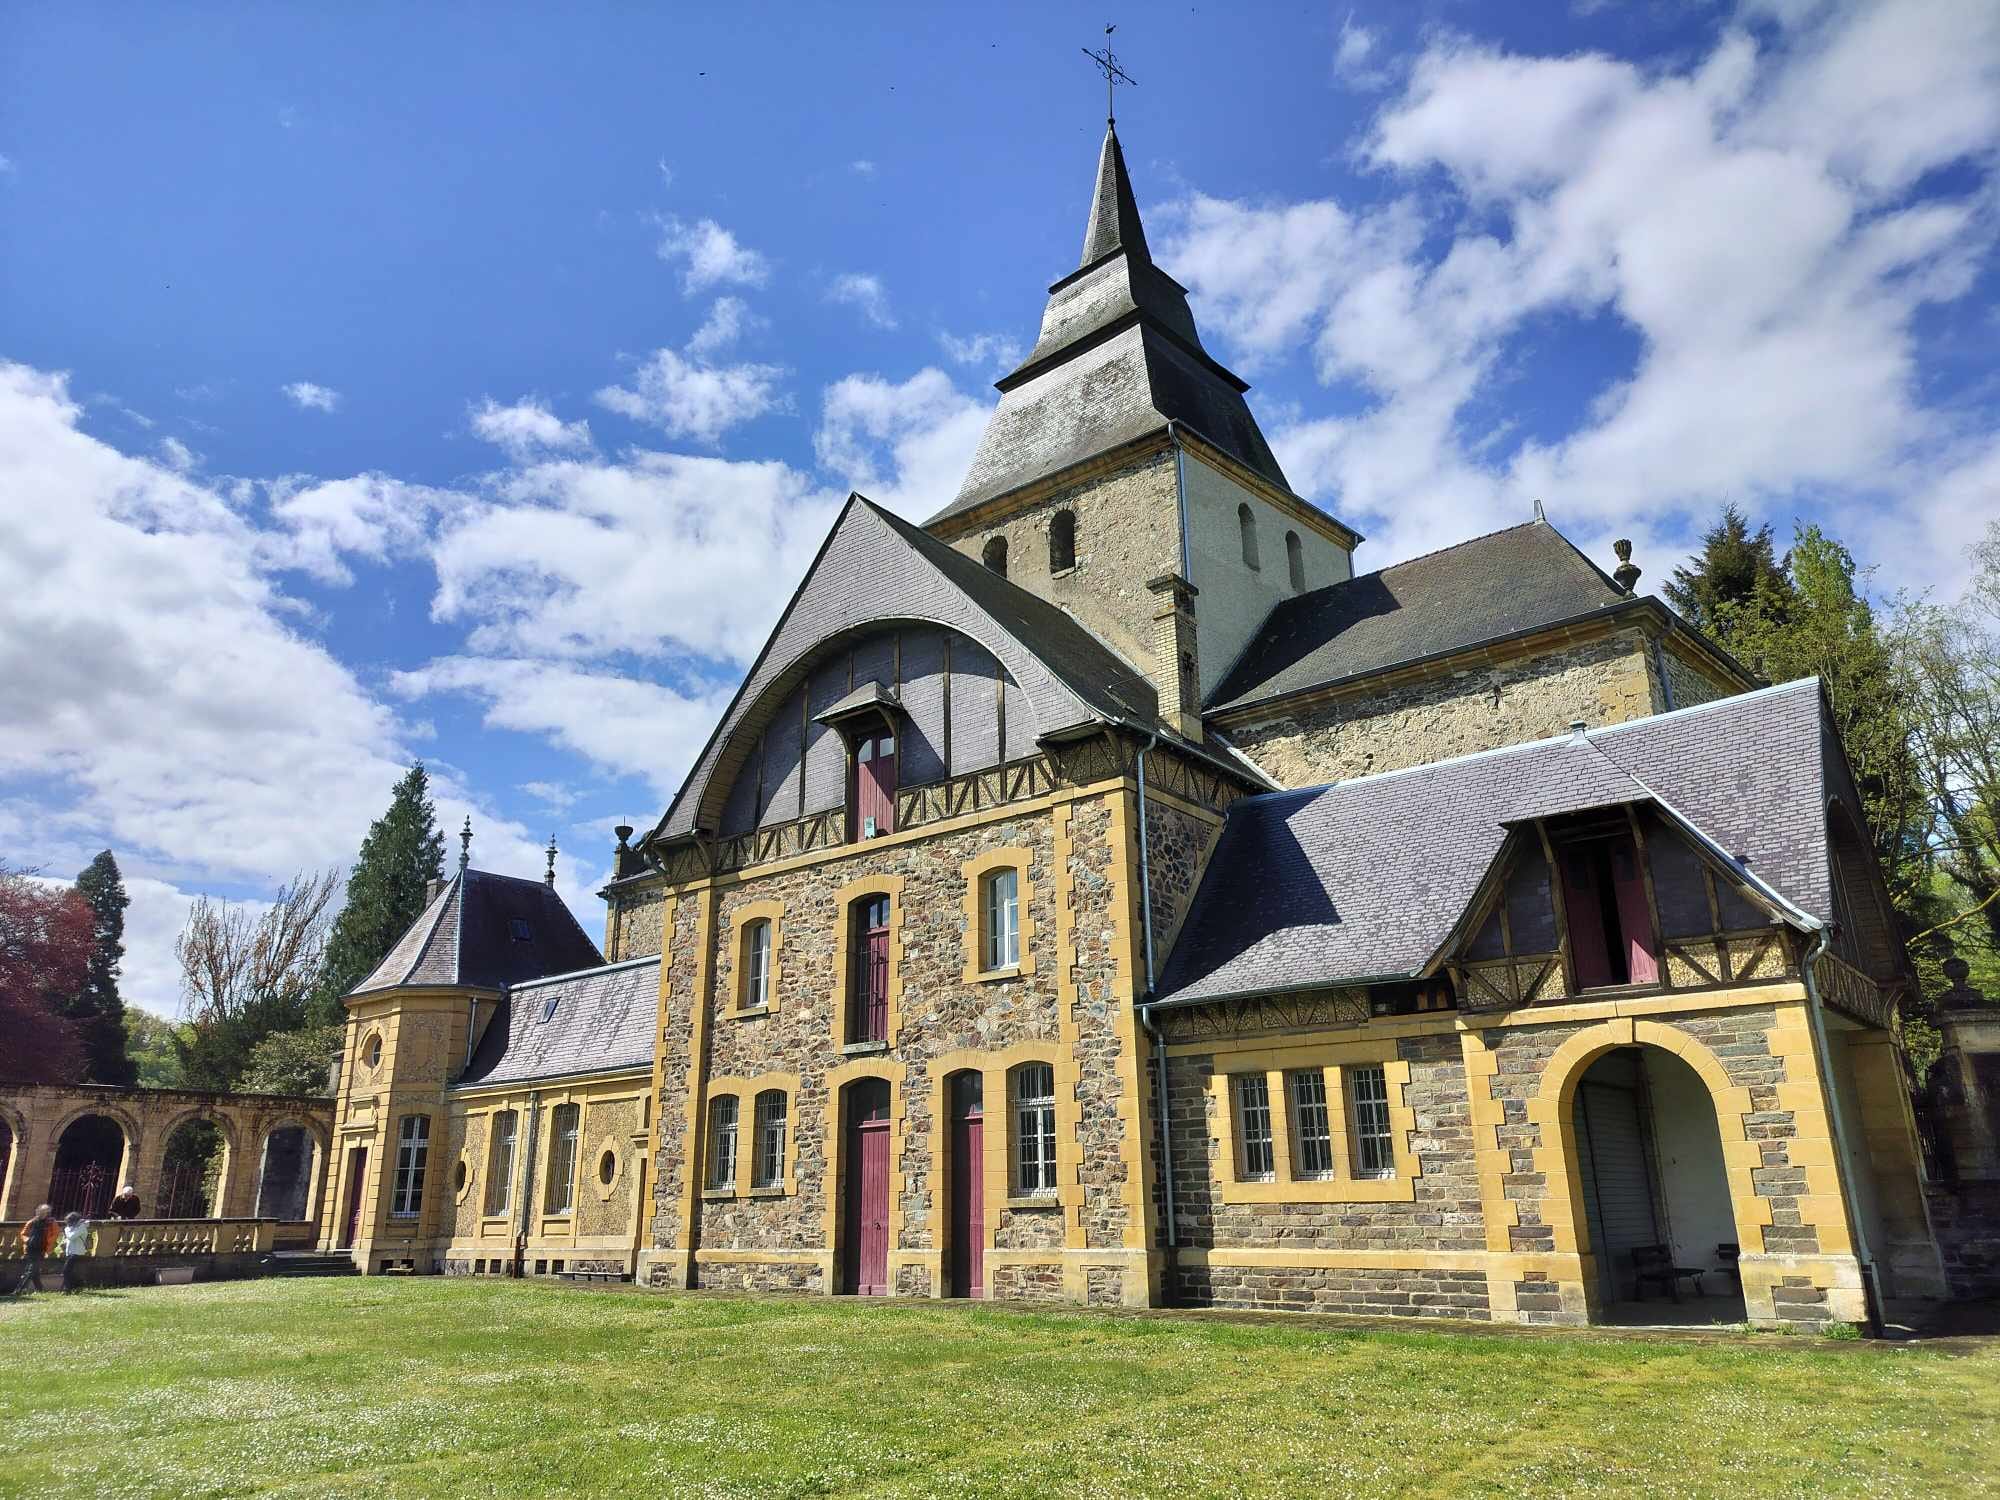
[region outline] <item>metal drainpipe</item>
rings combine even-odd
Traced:
[[[1140,1017],[1152,1041],[1156,1066],[1155,1109],[1161,1142],[1161,1166],[1167,1249],[1172,1249],[1178,1240],[1167,1095],[1167,1073],[1165,1048],[1152,1016],[1151,998],[1155,983],[1155,965],[1150,878],[1148,820],[1146,808],[1146,758],[1159,739],[1157,730],[1150,732],[1148,742],[1140,751],[1137,764],[1139,811],[1138,827],[1146,1002],[1140,1006]]]
[[[530,1092],[527,1113],[527,1144],[522,1181],[515,1256],[514,1275],[518,1278],[525,1274],[525,1252],[530,1223],[538,1138],[539,1090]]]
[[[1883,1317],[1883,1302],[1877,1266],[1868,1245],[1861,1205],[1854,1187],[1855,1174],[1848,1147],[1848,1136],[1822,1011],[1823,1005],[1816,978],[1816,966],[1831,944],[1832,928],[1822,925],[1817,940],[1802,966],[1817,1056],[1816,1071],[1826,1095],[1834,1142],[1837,1168],[1852,1230],[1855,1253],[1863,1275],[1870,1324],[1879,1333]]]

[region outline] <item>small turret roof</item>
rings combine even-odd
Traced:
[[[498,989],[542,976],[601,966],[603,958],[554,889],[544,883],[465,868],[444,886],[376,968],[350,994],[419,986],[438,986]]]

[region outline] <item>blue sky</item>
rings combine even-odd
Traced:
[[[71,5],[10,13],[0,80],[0,858],[65,876],[108,843],[134,885],[129,993],[158,1010],[174,1006],[171,943],[194,893],[258,900],[295,872],[345,861],[408,758],[432,763],[446,820],[473,815],[481,865],[532,874],[553,831],[563,890],[593,929],[615,821],[656,818],[850,485],[919,518],[951,497],[1005,366],[1032,338],[1047,283],[1074,266],[1102,122],[1098,13],[1056,5],[785,7],[152,7]],[[1238,370],[1295,486],[1365,533],[1364,570],[1526,517],[1534,502],[1596,556],[1625,534],[1656,583],[1725,498],[1778,525],[1823,520],[1895,587],[1959,588],[1967,547],[2000,511],[1996,150],[2000,150],[2000,9],[1980,0],[1746,4],[1199,6],[1125,18],[1120,126],[1156,255],[1190,287],[1210,349]]]

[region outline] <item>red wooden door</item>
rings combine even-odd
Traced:
[[[889,1135],[888,1085],[879,1081],[863,1081],[850,1091],[848,1145],[846,1169],[847,1202],[845,1248],[846,1290],[859,1295],[888,1295]]]
[[[343,1247],[352,1247],[356,1241],[366,1178],[367,1148],[359,1148],[352,1153],[346,1222],[342,1243]]]
[[[882,733],[862,739],[856,749],[856,788],[855,837],[862,839],[894,832],[894,801],[897,782],[897,752],[894,734]]]
[[[1635,849],[1630,840],[1618,840],[1612,845],[1610,861],[1629,982],[1635,984],[1655,983],[1658,979],[1658,966],[1652,943],[1650,909]]]
[[[953,1135],[951,1245],[951,1292],[955,1297],[984,1297],[983,1257],[985,1228],[983,1216],[983,1137],[982,1080],[976,1072],[957,1075],[953,1082]]]

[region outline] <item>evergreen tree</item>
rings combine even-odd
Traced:
[[[1690,566],[1677,567],[1662,591],[1682,616],[1699,629],[1719,638],[1729,632],[1733,618],[1752,607],[1765,617],[1781,616],[1791,588],[1785,571],[1790,559],[1781,562],[1775,555],[1772,530],[1767,523],[1752,533],[1743,514],[1733,504],[1725,505],[1720,521],[1703,535],[1701,551]]]
[[[100,852],[79,875],[74,886],[92,910],[95,945],[82,989],[58,1001],[57,1010],[70,1020],[85,1050],[86,1082],[128,1087],[136,1082],[137,1070],[129,1055],[126,1016],[118,985],[124,949],[122,940],[129,899],[113,854],[108,849]]]
[[[328,944],[313,1019],[326,1024],[345,1020],[340,999],[375,967],[423,910],[426,884],[442,875],[445,844],[428,791],[428,776],[420,761],[396,783],[388,810],[369,827],[346,886],[346,899]]]

